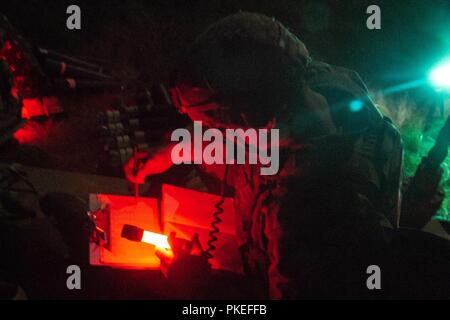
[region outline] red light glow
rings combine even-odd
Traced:
[[[20,144],[29,144],[35,142],[40,138],[38,133],[30,126],[24,125],[26,126],[18,130],[14,133],[13,138]]]
[[[32,116],[45,114],[45,112],[42,105],[40,100],[38,99],[25,99],[23,100],[22,113],[22,118],[26,119],[30,119]]]
[[[148,231],[144,231],[141,242],[154,245],[158,248],[163,249],[171,249],[170,245],[168,242],[168,237],[164,235]]]

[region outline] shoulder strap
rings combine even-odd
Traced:
[[[337,67],[321,62],[312,62],[308,70],[307,77],[307,84],[314,90],[325,96],[329,102],[333,118],[336,122],[337,127],[341,128],[344,135],[351,135],[356,133],[352,159],[349,164],[353,173],[361,178],[362,185],[372,185],[376,191],[371,198],[375,203],[379,211],[384,213],[392,225],[396,226],[399,212],[399,194],[401,179],[402,158],[403,150],[400,134],[388,118],[383,116],[369,96],[368,89],[360,77],[356,72],[341,67]],[[350,102],[358,99],[363,102],[361,111],[353,113],[349,106]]]
[[[369,96],[367,88],[357,72],[342,67],[338,67],[314,60],[309,66],[306,76],[306,81],[311,89],[325,96],[334,109],[332,113],[348,114],[352,112],[348,107],[353,100],[360,100],[363,104],[364,110],[358,114],[359,118],[363,115],[368,125],[378,123],[383,120],[383,116]],[[344,116],[347,119],[349,115]]]

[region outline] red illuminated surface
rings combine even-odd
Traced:
[[[46,116],[50,116],[51,114],[60,113],[63,111],[59,101],[56,97],[42,97],[42,99],[38,98],[28,99],[23,99],[22,117],[26,119],[30,119],[34,117]]]
[[[170,234],[175,231],[177,237],[190,240],[196,234],[198,235],[200,244],[205,251],[208,247],[208,240],[210,239],[211,223],[213,219],[212,215],[216,210],[215,206],[220,199],[220,196],[165,184],[162,189],[161,210],[164,217],[164,230],[165,234]],[[218,226],[220,230],[216,235],[218,239],[214,244],[217,249],[213,252],[214,258],[209,261],[214,269],[226,270],[238,273],[243,272],[239,245],[236,234],[236,226],[233,198],[225,198],[223,205],[224,212],[220,216],[222,221]]]
[[[143,236],[141,242],[154,245],[155,246],[160,249],[169,249],[171,248],[168,241],[168,237],[164,235],[148,231],[144,231]]]
[[[62,112],[62,110],[57,99],[53,97],[42,97],[37,98],[41,93],[40,84],[41,86],[42,81],[41,77],[37,74],[35,68],[28,60],[22,49],[18,43],[14,41],[8,40],[0,50],[0,59],[6,61],[13,76],[13,86],[11,90],[11,95],[17,98],[19,94],[26,99],[23,99],[22,118],[29,119],[33,117],[46,116],[56,113]]]
[[[33,123],[35,122],[27,122],[25,125],[14,133],[13,138],[20,144],[35,144],[41,142],[45,139],[47,135],[48,125]],[[36,116],[40,116],[46,114],[48,109],[44,107],[41,103],[39,99],[24,99],[23,102],[22,114],[22,118],[29,119]]]
[[[34,143],[39,140],[40,137],[38,132],[31,126],[25,125],[24,127],[18,130],[14,133],[13,137],[18,143],[23,144],[30,144]]]
[[[150,242],[156,242],[166,247],[167,239],[162,233],[159,222],[158,204],[156,199],[147,198],[141,197],[137,199],[133,197],[109,195],[95,195],[91,197],[91,207],[95,201],[94,206],[103,205],[109,205],[110,209],[109,219],[105,222],[109,224],[109,228],[100,225],[101,229],[110,229],[109,242],[109,246],[97,246],[91,243],[90,254],[91,265],[105,265],[119,268],[134,269],[158,269],[160,265],[160,260],[155,254],[156,247],[147,243],[130,241],[121,237],[121,232],[125,224],[130,224],[159,235],[159,237],[154,237],[148,236],[144,239]]]
[[[16,141],[21,144],[46,144],[49,140],[49,136],[58,132],[54,130],[53,121],[42,122],[28,121],[22,128],[15,132],[13,136]],[[23,99],[22,118],[27,119],[61,112],[62,110],[59,104],[59,100],[55,97],[44,97],[41,99]]]
[[[45,114],[44,108],[41,103],[39,99],[25,99],[23,100],[22,113],[22,118],[26,119],[30,119],[32,116]]]
[[[0,58],[7,62],[10,70],[14,77],[14,81],[13,90],[20,92],[27,97],[36,96],[35,84],[33,84],[34,79],[35,80],[33,68],[23,52],[18,42],[11,40],[7,40],[4,45],[0,50]]]
[[[43,122],[27,121],[23,126],[23,127],[18,130],[14,133],[13,137],[18,143],[22,144],[43,145],[47,143],[51,134],[54,134],[54,131],[51,130],[54,126],[51,121]]]
[[[99,208],[99,203],[110,207],[108,220],[109,226],[100,226],[101,229],[110,230],[110,244],[108,249],[104,246],[100,247],[91,244],[91,265],[106,265],[124,269],[139,268],[157,269],[160,265],[160,260],[155,254],[157,250],[164,250],[163,253],[169,256],[173,254],[168,241],[167,235],[175,232],[177,238],[191,240],[196,233],[203,250],[207,249],[213,213],[216,210],[214,206],[219,200],[219,196],[168,185],[163,185],[161,202],[153,198],[106,195],[91,195],[91,208]],[[222,221],[219,226],[220,231],[217,235],[215,257],[209,261],[214,269],[221,269],[239,273],[242,272],[242,262],[240,256],[239,245],[236,237],[233,199],[227,198],[223,204],[224,212],[221,217]],[[132,225],[145,230],[141,242],[131,241],[120,236],[125,224]],[[160,211],[164,221],[159,221]],[[160,209],[158,203],[162,204]]]

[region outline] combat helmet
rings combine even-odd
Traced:
[[[295,99],[295,93],[301,90],[305,71],[311,60],[308,50],[300,40],[277,20],[258,13],[241,12],[222,19],[207,28],[193,43],[178,70],[172,92],[176,104],[181,112],[188,113],[191,117],[213,123],[218,126],[221,121],[229,124],[247,122],[254,127],[263,126],[274,112],[279,112]],[[242,120],[242,114],[247,115]]]

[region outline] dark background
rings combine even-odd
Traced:
[[[234,0],[129,0],[65,1],[23,0],[3,2],[0,9],[10,20],[31,41],[42,46],[68,53],[110,59],[122,68],[126,64],[129,72],[133,74],[138,70],[145,70],[153,80],[157,81],[166,76],[177,57],[191,40],[209,24],[219,18],[242,10],[259,12],[275,17],[288,27],[304,41],[314,57],[357,70],[370,85],[383,86],[413,79],[425,71],[446,53],[450,54],[450,0],[300,0],[246,0],[242,1]],[[71,4],[79,4],[82,14],[82,31],[71,31],[66,28],[66,7]],[[372,4],[380,5],[382,15],[382,29],[370,31],[366,27],[366,8]]]
[[[13,0],[1,1],[0,12],[6,15],[14,26],[33,44],[76,56],[88,56],[112,61],[112,67],[132,77],[145,72],[153,83],[164,81],[179,57],[190,42],[209,24],[224,16],[243,10],[263,13],[276,18],[288,27],[303,40],[314,58],[358,71],[371,89],[379,89],[422,78],[433,64],[446,55],[450,55],[450,0],[243,0],[131,0],[127,1],[111,0],[57,0]],[[110,174],[101,168],[105,163],[95,121],[97,113],[105,107],[108,97],[99,94],[85,95],[76,92],[61,98],[67,115],[62,119],[51,118],[42,122],[30,121],[25,128],[27,141],[7,145],[0,148],[0,162],[17,162],[26,165],[86,173]],[[24,259],[25,270],[34,270],[25,276],[38,288],[32,288],[44,296],[57,294],[45,289],[49,286],[65,284],[66,274],[45,270],[49,277],[34,281],[41,274],[35,271],[33,261],[44,266],[50,264],[37,248],[45,248],[47,244],[35,244],[34,237],[30,241],[29,252],[35,254],[37,258]],[[112,273],[104,282],[120,288],[116,294],[131,298],[130,291],[141,283],[154,283],[158,279],[125,278],[118,282],[119,277]],[[374,3],[381,7],[382,29],[370,31],[366,26],[366,8]],[[71,31],[66,28],[66,8],[72,4],[80,5],[82,30]],[[94,272],[86,283],[94,286],[103,284]],[[51,184],[47,177],[41,182]],[[7,238],[14,239],[14,235],[6,234]],[[434,277],[445,273],[433,272]],[[20,269],[13,264],[13,269]]]
[[[222,0],[131,0],[127,1],[111,0],[54,1],[38,0],[3,1],[0,10],[21,33],[33,44],[74,56],[105,59],[116,75],[132,78],[146,73],[148,82],[158,83],[166,80],[172,68],[189,44],[206,26],[220,18],[240,10],[259,12],[275,17],[303,40],[314,58],[356,70],[371,89],[376,92],[395,85],[423,78],[434,64],[450,53],[450,0],[285,0]],[[33,166],[106,175],[121,175],[121,168],[108,168],[104,155],[95,120],[98,113],[108,107],[110,102],[104,94],[85,95],[77,91],[62,98],[62,104],[67,116],[61,121],[51,118],[44,122],[29,122],[22,133],[28,140],[19,144],[12,144],[0,149],[0,160],[6,162],[16,162]],[[366,10],[371,3],[381,7],[382,30],[368,30],[366,26],[367,15]],[[81,30],[70,30],[66,29],[67,7],[76,3],[81,9]],[[392,111],[387,113],[395,117],[397,101],[390,104]],[[426,109],[424,103],[417,103]]]

